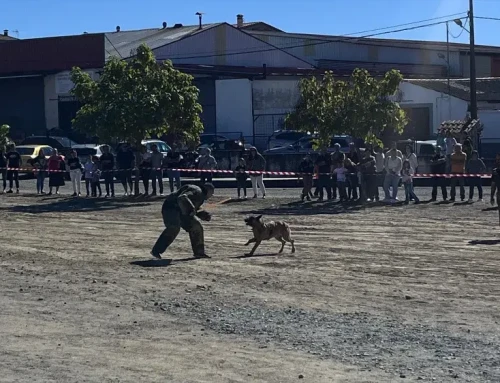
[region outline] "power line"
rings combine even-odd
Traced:
[[[106,38],[111,45],[118,54],[120,57],[121,58],[123,59],[123,57],[116,47],[115,47],[113,43],[109,38],[107,34],[106,33],[104,34]]]
[[[451,19],[443,21],[425,24],[417,26],[398,29],[376,33],[355,37],[348,37],[333,39],[326,39],[319,41],[288,46],[281,47],[273,46],[269,48],[248,50],[244,50],[214,54],[200,55],[200,54],[193,56],[171,55],[168,58],[181,59],[192,59],[239,55],[243,54],[258,53],[280,50],[284,51],[290,49],[321,45],[340,42],[356,42],[362,39],[396,33],[408,31],[445,24],[447,22],[452,21],[456,19]],[[372,45],[377,45],[387,47],[393,47],[393,45],[385,44],[378,44],[370,42],[366,42]],[[314,40],[320,40],[319,38]],[[461,19],[466,17],[462,17]]]
[[[484,17],[478,16],[474,16],[475,19],[490,20],[496,21],[500,21],[500,18],[490,17]]]
[[[458,13],[452,14],[423,20],[412,22],[385,27],[368,30],[346,34],[342,35],[345,36],[352,36],[354,35],[367,33],[376,32],[389,29],[404,27],[412,25],[419,24],[432,21],[440,20],[445,18],[447,19],[456,16],[462,16],[467,13],[465,12],[462,12]]]

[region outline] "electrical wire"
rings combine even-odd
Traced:
[[[458,36],[452,35],[454,34],[450,32],[452,31],[449,31],[449,34],[455,39],[461,38],[460,37],[466,29],[467,23],[468,25],[469,17],[468,15],[467,17],[463,25],[462,27],[461,25],[461,30]]]

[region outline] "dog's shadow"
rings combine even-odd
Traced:
[[[242,255],[233,257],[231,258],[238,259],[256,258],[265,257],[270,257],[283,256],[286,254],[284,253],[263,253],[265,254],[260,253],[256,253],[252,255],[246,254]]]

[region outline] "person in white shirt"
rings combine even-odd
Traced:
[[[411,167],[415,173],[417,172],[418,164],[418,159],[415,153],[414,154],[414,149],[411,145],[407,145],[405,150],[405,154],[402,159],[403,161],[408,160],[410,164]]]
[[[333,171],[334,175],[336,175],[337,189],[338,187],[339,192],[340,202],[347,201],[348,199],[346,192],[346,174],[348,171],[347,169],[342,162],[339,162],[336,166],[336,167]]]
[[[445,144],[446,148],[446,153],[447,173],[451,173],[451,156],[454,152],[455,150],[455,146],[457,143],[456,139],[452,136],[451,132],[448,131],[446,134]]]
[[[398,157],[396,149],[390,149],[389,156],[386,160],[386,173],[384,182],[385,202],[396,202],[397,200],[398,189],[400,178],[400,174],[402,167],[402,158]],[[392,195],[390,194],[389,189],[392,188]]]
[[[385,166],[385,156],[381,147],[377,146],[374,151],[374,155],[376,163],[376,174],[375,181],[376,183],[374,187],[375,195],[375,200],[379,202],[379,187],[382,187],[384,182]]]

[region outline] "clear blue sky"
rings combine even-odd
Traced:
[[[176,23],[187,25],[197,24],[196,11],[205,12],[204,23],[227,21],[231,23],[236,23],[236,14],[243,13],[246,21],[263,21],[289,32],[341,35],[428,19],[461,12],[465,13],[468,7],[468,0],[284,0],[186,0],[182,1],[156,0],[2,0],[0,7],[0,30],[6,29],[19,31],[19,38],[28,38],[61,35],[80,34],[85,31],[90,32],[113,31],[118,24],[123,30],[160,27],[164,20],[171,26]],[[500,21],[484,20],[476,20],[476,44],[493,45],[500,46]],[[426,28],[380,36],[391,38],[433,40],[446,40],[445,25],[440,25]],[[500,0],[474,0],[476,16],[493,17],[500,18]],[[465,31],[458,39],[450,37],[452,42],[468,42],[468,35]],[[457,37],[460,33],[461,29],[452,23],[450,32]]]

